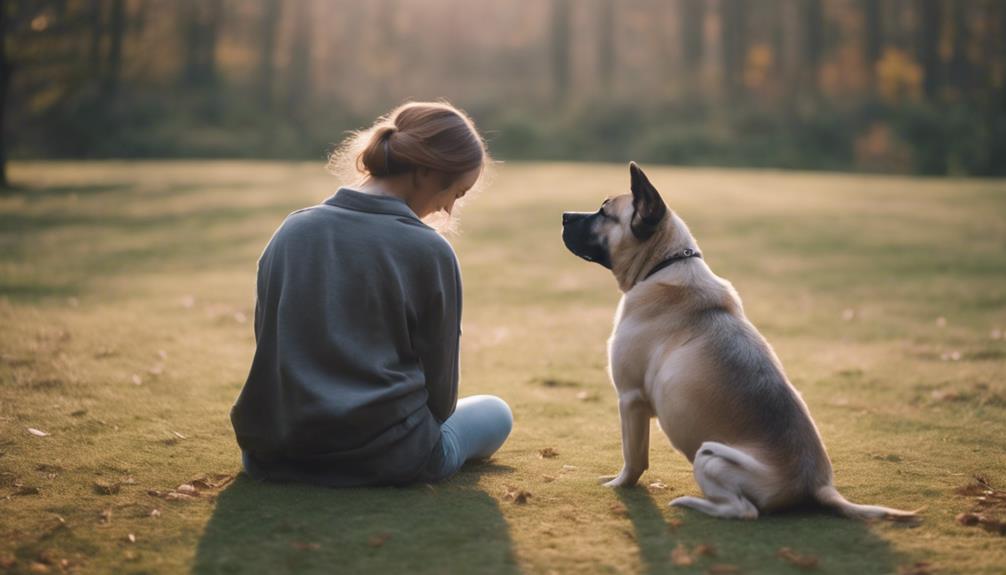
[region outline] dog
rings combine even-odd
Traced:
[[[730,283],[711,272],[685,222],[668,208],[641,168],[633,162],[630,166],[631,193],[607,199],[595,213],[565,212],[562,216],[562,239],[569,252],[611,270],[623,295],[615,315],[613,333],[608,343],[609,373],[618,395],[624,465],[617,476],[600,478],[609,487],[633,487],[648,466],[650,419],[655,416],[671,443],[693,463],[694,476],[705,497],[678,497],[670,503],[722,518],[755,519],[761,514],[809,504],[826,507],[851,518],[912,520],[916,513],[879,506],[850,503],[834,488],[831,462],[805,402],[788,380],[772,348],[745,316],[739,296]]]

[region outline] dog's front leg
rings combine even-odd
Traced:
[[[648,467],[648,455],[650,428],[650,419],[652,415],[652,410],[649,403],[639,390],[633,390],[619,395],[619,409],[621,424],[621,430],[623,457],[624,463],[621,472],[616,476],[606,476],[600,478],[606,487],[627,487],[635,485],[641,475]]]

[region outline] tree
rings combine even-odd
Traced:
[[[7,33],[9,12],[8,11],[9,5],[8,0],[0,0],[0,190],[9,187],[6,169],[7,160],[6,151],[6,103],[12,73],[7,54]]]
[[[682,57],[684,69],[692,90],[696,89],[704,55],[704,27],[706,4],[706,0],[679,0],[679,9],[680,35],[682,43]]]
[[[104,70],[104,75],[102,85],[102,98],[111,99],[117,95],[121,72],[122,52],[125,24],[125,0],[112,0],[109,28],[110,41],[108,53],[107,65]]]
[[[863,35],[864,62],[871,92],[876,90],[876,65],[882,56],[883,44],[883,21],[881,4],[880,0],[861,0],[864,26]]]
[[[953,2],[953,54],[950,66],[950,80],[954,87],[961,93],[967,93],[971,87],[972,73],[968,53],[969,30],[968,21],[968,5],[963,2]]]
[[[311,54],[312,32],[311,2],[307,0],[297,0],[293,35],[288,70],[289,78],[287,82],[288,90],[287,98],[288,114],[294,116],[304,112],[311,90]]]
[[[802,41],[803,63],[800,74],[802,87],[815,97],[819,91],[819,84],[818,80],[820,64],[824,50],[824,16],[822,4],[822,0],[802,0],[800,3],[803,9],[801,20],[803,36]]]
[[[926,97],[930,99],[936,99],[940,83],[940,70],[939,47],[941,36],[941,0],[918,0],[917,6],[920,24],[918,31],[919,60],[923,71],[923,86]]]
[[[258,73],[259,95],[262,107],[267,110],[271,109],[273,104],[274,78],[275,65],[274,61],[278,24],[281,16],[279,0],[263,0],[263,12],[259,37],[260,41]]]
[[[615,46],[615,33],[614,33],[616,13],[614,9],[614,0],[598,0],[598,71],[601,88],[605,95],[610,96],[613,87],[616,57]]]
[[[183,46],[183,80],[189,86],[213,86],[217,81],[216,58],[216,48],[223,15],[223,0],[186,0],[180,4],[184,38]]]
[[[722,65],[722,90],[728,100],[734,100],[742,95],[744,83],[744,75],[747,51],[747,26],[745,8],[745,0],[721,0],[720,6]]]
[[[551,27],[551,58],[555,100],[560,103],[566,101],[571,81],[570,24],[571,13],[569,0],[552,0]]]

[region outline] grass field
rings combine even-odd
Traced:
[[[834,463],[837,485],[851,500],[925,509],[922,525],[866,524],[813,513],[772,516],[753,522],[719,521],[665,505],[676,495],[698,493],[687,463],[655,428],[649,469],[638,489],[610,490],[596,484],[596,476],[617,472],[621,462],[616,401],[605,372],[605,342],[619,293],[607,271],[569,255],[558,237],[561,210],[594,210],[603,197],[627,189],[628,170],[616,165],[520,164],[500,167],[494,185],[468,202],[455,243],[465,278],[462,394],[495,393],[509,401],[517,418],[512,438],[491,462],[469,468],[445,484],[399,489],[336,490],[259,484],[241,476],[219,489],[209,484],[240,469],[227,413],[243,382],[253,349],[254,272],[259,251],[289,211],[327,198],[336,186],[319,163],[15,163],[11,175],[25,187],[0,199],[0,571],[110,573],[400,573],[726,573],[801,573],[776,553],[784,547],[818,559],[817,573],[1003,573],[1006,569],[1006,538],[954,520],[975,501],[954,491],[978,474],[1006,485],[1006,182],[646,168],[669,204],[688,221],[711,267],[738,288],[750,317],[772,343],[815,416]],[[678,565],[701,544],[713,545],[715,556],[696,555],[692,565]],[[532,493],[524,505],[504,496],[514,488]]]

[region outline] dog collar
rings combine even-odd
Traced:
[[[654,266],[641,281],[648,279],[656,273],[670,266],[679,261],[692,258],[702,258],[701,252],[687,248],[686,249],[671,255]]]

